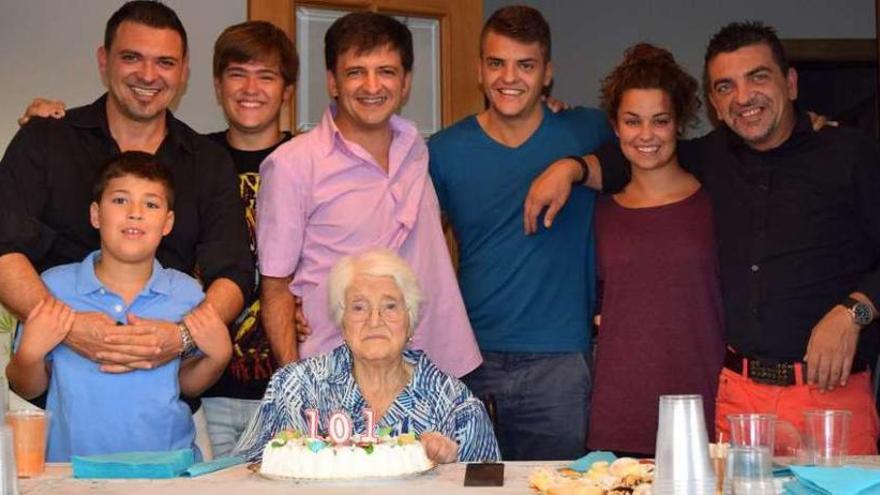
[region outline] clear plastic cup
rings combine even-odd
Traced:
[[[731,446],[754,446],[767,447],[772,454],[778,456],[792,456],[797,455],[801,448],[801,437],[794,425],[786,421],[777,419],[776,415],[760,413],[729,414],[727,418],[730,424]]]
[[[50,413],[40,410],[29,409],[23,410],[10,411],[6,413],[6,423],[12,428],[14,449],[18,475],[20,477],[31,477],[41,474],[45,468],[45,459]]]
[[[665,395],[660,397],[659,405],[655,479],[653,486],[653,493],[672,493],[684,495],[714,494],[716,480],[713,467],[709,457],[707,435],[701,395]]]
[[[732,446],[728,452],[726,475],[723,488],[724,495],[775,495],[776,491],[773,479],[772,466],[772,456],[769,446]]]
[[[13,432],[10,426],[6,425],[0,425],[0,494],[7,495],[19,495],[19,489],[18,480],[13,443]]]
[[[843,464],[844,459],[848,453],[848,439],[851,416],[851,412],[842,410],[812,410],[804,412],[805,422],[805,462],[822,466],[839,466]]]

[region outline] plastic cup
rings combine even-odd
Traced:
[[[13,444],[13,433],[11,427],[7,425],[0,425],[0,494],[7,495],[19,495],[19,490],[17,472]]]
[[[6,422],[12,428],[14,448],[18,477],[31,477],[41,474],[45,468],[45,456],[47,443],[48,425],[50,413],[40,410],[19,410],[6,412]]]
[[[655,479],[652,493],[659,494],[673,493],[683,495],[714,494],[716,480],[713,467],[709,457],[708,444],[702,400],[700,395],[665,395],[660,397],[659,405]]]
[[[731,446],[752,446],[767,447],[772,454],[778,456],[795,456],[801,448],[801,438],[796,428],[789,422],[777,419],[776,414],[746,413],[744,414],[735,414],[727,416],[730,426]]]
[[[848,437],[851,418],[851,412],[842,410],[811,410],[805,412],[805,444],[806,462],[822,466],[839,466],[843,464],[844,459],[848,453]]]
[[[776,491],[773,479],[772,466],[772,455],[768,446],[732,446],[728,452],[726,475],[723,490],[724,495],[775,495]]]

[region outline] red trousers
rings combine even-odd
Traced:
[[[757,383],[724,367],[720,375],[716,406],[716,432],[723,432],[725,439],[730,440],[730,426],[726,415],[742,413],[773,413],[780,419],[790,422],[800,431],[804,431],[804,411],[812,409],[830,409],[847,410],[852,413],[849,434],[849,455],[864,455],[877,454],[877,441],[880,430],[869,370],[849,376],[846,387],[836,387],[833,391],[821,393],[818,387],[799,383],[791,386],[777,386]]]

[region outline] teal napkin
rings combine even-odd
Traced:
[[[574,471],[585,472],[589,470],[593,463],[600,461],[607,461],[609,464],[618,459],[613,453],[605,451],[594,451],[572,462],[568,467]]]
[[[875,495],[880,494],[880,469],[868,469],[854,466],[834,467],[802,466],[790,466],[792,473],[795,477],[795,481],[785,485],[786,492],[795,495]]]
[[[212,461],[197,463],[190,466],[182,473],[182,476],[189,477],[195,477],[221,470],[233,466],[244,463],[244,459],[240,457],[232,456],[219,458]]]
[[[144,478],[148,479],[171,478],[179,476],[194,463],[194,454],[192,449],[183,449],[167,452],[131,452],[89,456],[71,456],[74,478]]]

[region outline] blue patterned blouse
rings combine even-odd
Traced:
[[[316,409],[319,415],[319,434],[326,435],[327,421],[332,413],[341,410],[351,415],[354,433],[364,433],[365,421],[362,410],[368,407],[352,374],[352,357],[348,346],[342,345],[329,353],[309,358],[286,366],[275,373],[270,382],[258,411],[236,446],[236,453],[250,461],[259,460],[265,444],[278,432],[287,428],[307,432],[308,426],[305,409]],[[410,432],[419,434],[436,430],[459,444],[458,460],[462,462],[489,461],[499,460],[500,455],[493,429],[483,405],[462,382],[444,373],[433,364],[423,352],[416,350],[405,350],[402,357],[415,367],[412,378],[389,407],[376,426],[392,428],[392,436]]]

